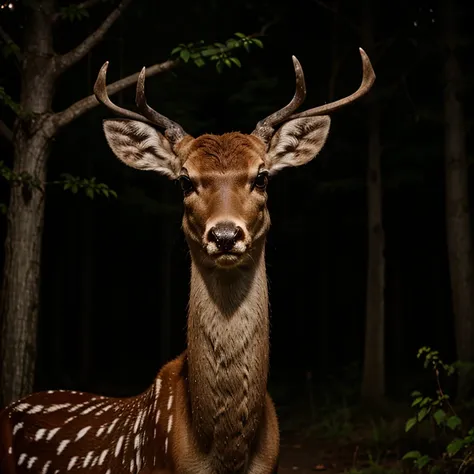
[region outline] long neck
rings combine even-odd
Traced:
[[[210,270],[192,263],[190,298],[188,321],[188,358],[189,384],[194,430],[202,447],[213,455],[217,463],[228,466],[233,464],[236,469],[243,468],[246,462],[246,454],[255,434],[265,401],[268,369],[269,347],[268,293],[263,246],[255,253],[252,268],[225,270]]]

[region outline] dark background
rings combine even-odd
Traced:
[[[293,401],[305,391],[307,371],[311,371],[318,395],[329,389],[328,376],[357,391],[364,343],[367,249],[366,177],[367,143],[366,107],[370,100],[379,100],[382,106],[383,221],[386,234],[386,340],[388,396],[405,401],[422,369],[415,356],[420,345],[432,345],[449,361],[455,358],[445,231],[443,154],[442,83],[443,46],[440,41],[437,3],[433,1],[374,2],[376,51],[369,51],[378,79],[369,96],[333,116],[329,139],[321,154],[307,167],[285,170],[271,181],[269,189],[272,228],[266,245],[271,305],[271,392],[279,405]],[[118,193],[118,199],[95,198],[92,202],[83,194],[73,194],[51,185],[47,193],[36,388],[74,388],[115,395],[131,395],[147,387],[163,363],[184,350],[190,260],[180,226],[182,208],[180,187],[160,175],[128,169],[112,155],[101,129],[101,121],[111,113],[99,106],[67,127],[56,139],[47,179],[54,182],[64,171],[80,177],[96,177]],[[295,88],[291,56],[296,55],[304,68],[308,91],[307,108],[350,94],[358,87],[362,73],[358,46],[364,47],[361,32],[362,16],[359,2],[341,2],[341,16],[335,28],[337,15],[316,0],[163,2],[154,0],[136,0],[93,52],[59,79],[55,110],[60,110],[91,92],[99,67],[109,59],[109,82],[169,57],[176,44],[203,39],[207,42],[226,40],[238,31],[251,35],[265,27],[264,47],[236,53],[243,63],[218,75],[212,63],[199,69],[190,64],[147,80],[148,103],[180,124],[192,135],[233,131],[251,132],[257,121],[289,102]],[[467,38],[459,52],[466,83],[463,96],[468,127],[472,127],[472,39],[468,33],[473,18],[472,7],[460,5],[462,36]],[[57,51],[69,50],[98,25],[112,6],[106,3],[91,10],[91,17],[74,23],[64,22],[57,32]],[[13,97],[18,91],[18,79],[10,64],[1,59],[0,74],[3,85]],[[134,91],[132,87],[113,99],[125,107],[133,108]],[[12,33],[21,29],[19,8],[11,14]],[[0,141],[1,159],[11,165],[11,149]],[[329,97],[335,58],[341,63],[334,82],[335,97]],[[2,182],[1,201],[8,201],[7,185]],[[0,225],[3,239],[6,219],[2,215]],[[10,119],[6,106],[0,109],[6,120]],[[468,128],[469,154],[473,150]]]

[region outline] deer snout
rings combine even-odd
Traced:
[[[210,243],[214,243],[217,248],[220,252],[229,252],[233,250],[237,242],[244,240],[244,233],[241,227],[232,222],[219,222],[209,229],[207,238]]]
[[[242,243],[245,237],[243,228],[233,222],[228,221],[226,222],[219,222],[210,228],[207,234],[207,240],[212,247],[215,247],[218,252],[227,252],[243,250],[235,247],[241,247],[238,243]]]

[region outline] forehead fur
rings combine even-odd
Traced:
[[[236,132],[219,135],[215,135],[209,134],[203,135],[189,142],[185,148],[186,160],[183,165],[187,167],[190,166],[201,171],[226,171],[234,169],[242,169],[243,164],[248,166],[256,162],[264,160],[265,154],[265,147],[262,141],[257,137]]]

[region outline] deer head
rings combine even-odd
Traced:
[[[363,77],[359,89],[348,97],[299,113],[294,113],[306,97],[304,74],[299,62],[293,55],[293,61],[296,77],[296,91],[290,103],[258,123],[252,134],[230,133],[218,136],[207,134],[194,138],[187,134],[181,126],[150,108],[146,101],[144,88],[146,69],[142,69],[137,82],[136,101],[140,114],[119,107],[112,103],[107,94],[106,82],[107,62],[102,67],[94,87],[94,92],[98,100],[114,112],[126,118],[104,120],[104,129],[107,142],[116,156],[126,164],[137,169],[155,171],[181,183],[184,197],[183,228],[194,259],[207,266],[225,268],[245,265],[252,261],[252,252],[261,247],[270,224],[269,214],[266,206],[268,178],[284,168],[305,165],[319,153],[326,141],[330,126],[329,114],[359,98],[369,91],[376,78],[368,56],[360,49],[363,68]],[[157,129],[165,129],[163,134]]]

